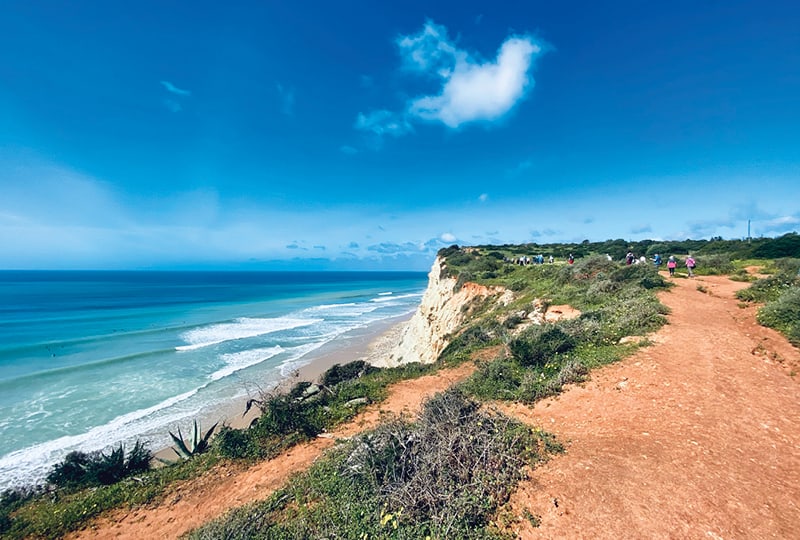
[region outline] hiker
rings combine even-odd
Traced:
[[[568,257],[568,264],[572,265],[574,262],[574,257],[571,253]]]
[[[668,259],[667,267],[668,267],[670,277],[674,277],[675,271],[676,265],[677,267],[677,262],[674,256],[675,255],[670,255]]]
[[[626,254],[626,265],[630,265],[629,266],[633,264],[635,258],[634,254],[630,251]]]
[[[554,263],[554,259],[553,255],[549,255],[549,259],[548,260],[550,264]]]
[[[660,255],[656,253],[652,259],[653,262],[656,270],[658,271],[662,262],[661,256]]]
[[[687,269],[689,278],[690,277],[694,277],[694,275],[693,271],[696,265],[695,259],[690,255],[688,255],[685,262]]]

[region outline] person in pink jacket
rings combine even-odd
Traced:
[[[670,255],[668,259],[667,266],[667,267],[669,271],[669,275],[672,277],[674,276],[676,265],[677,267],[677,262],[674,256]]]
[[[691,255],[688,255],[685,262],[687,269],[689,278],[694,276],[693,271],[696,265],[696,263],[694,259],[693,259]]]

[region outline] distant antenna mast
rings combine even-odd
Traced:
[[[748,243],[750,243],[751,239],[751,221],[752,220],[748,219],[748,234],[747,232]]]

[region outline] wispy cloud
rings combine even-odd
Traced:
[[[531,160],[527,159],[522,161],[512,168],[506,171],[506,175],[509,177],[516,177],[520,175],[525,171],[532,168],[533,164]]]
[[[177,87],[168,81],[161,80],[160,83],[168,93],[169,95],[163,99],[163,104],[170,112],[177,113],[183,110],[182,100],[183,100],[191,96],[191,91],[183,89]]]
[[[415,97],[407,102],[402,110],[394,111],[384,109],[358,115],[355,128],[380,136],[389,135],[397,137],[412,132],[412,121],[422,121],[442,124],[450,128],[458,128],[466,124],[477,122],[491,123],[505,117],[527,94],[534,85],[532,74],[535,57],[543,52],[542,46],[529,36],[509,36],[501,45],[494,60],[482,61],[479,56],[459,47],[449,36],[446,27],[427,21],[418,33],[399,37],[396,41],[405,71],[436,82],[437,89],[434,93]]]
[[[444,233],[440,235],[440,239],[444,242],[449,243],[455,242],[457,240],[456,236],[451,233],[447,232],[449,233]]]
[[[755,227],[758,231],[758,234],[783,234],[789,232],[797,232],[800,228],[800,215],[792,215],[788,216],[783,216],[761,222],[756,222]]]
[[[486,202],[488,200],[489,196],[487,193],[483,193],[479,195],[478,200],[482,203]]]
[[[649,233],[653,231],[652,227],[648,224],[644,224],[646,225],[635,226],[637,227],[632,227],[630,231],[633,234],[640,234]]]
[[[281,100],[281,105],[283,113],[290,116],[294,113],[295,99],[295,94],[293,89],[285,87],[281,84],[277,84],[276,88]]]
[[[387,110],[378,110],[365,114],[359,112],[354,128],[381,136],[386,135],[397,137],[404,135],[412,131],[411,125],[404,115]]]
[[[168,81],[163,80],[159,82],[167,91],[178,96],[185,97],[191,96],[191,91],[179,88],[174,85]]]

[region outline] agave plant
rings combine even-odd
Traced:
[[[171,432],[169,433],[176,446],[172,449],[180,458],[187,459],[205,452],[208,448],[210,438],[219,422],[215,423],[201,438],[201,432],[197,420],[194,420],[194,425],[192,438],[188,441],[184,441],[183,436],[179,427],[177,436]]]

